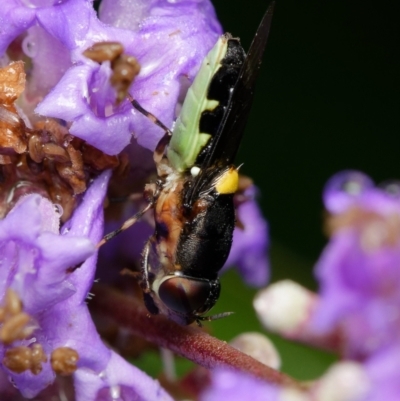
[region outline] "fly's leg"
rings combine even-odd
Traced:
[[[133,277],[139,284],[142,290],[144,303],[147,309],[150,313],[154,315],[159,314],[159,310],[154,301],[152,294],[151,286],[150,281],[150,277],[152,274],[149,270],[149,258],[151,243],[154,239],[154,235],[147,240],[144,248],[142,253],[141,270],[140,272],[134,272],[128,269],[123,269],[121,272],[122,275],[128,275]]]
[[[153,155],[154,161],[157,167],[164,157],[165,150],[169,143],[171,138],[172,134],[171,130],[167,127],[155,116],[151,113],[146,110],[134,99],[130,99],[133,107],[149,119],[155,124],[164,130],[164,136],[160,140],[157,145]]]
[[[162,185],[161,181],[157,181],[156,183],[150,184],[146,184],[144,192],[145,198],[148,203],[146,207],[141,210],[133,216],[124,222],[121,227],[105,235],[101,241],[97,244],[97,248],[99,248],[107,242],[136,223],[144,214],[154,206],[158,198]]]
[[[151,121],[157,125],[165,131],[170,133],[171,134],[172,134],[170,130],[155,116],[151,113],[146,110],[134,99],[130,99],[131,103],[135,109],[136,109],[141,113],[151,120]]]
[[[127,229],[136,223],[147,211],[153,207],[154,203],[150,202],[146,207],[124,222],[122,226],[119,228],[105,235],[101,241],[97,244],[97,248],[99,248],[107,242],[116,236],[123,231]]]
[[[151,289],[149,277],[149,265],[148,261],[149,257],[151,242],[151,237],[146,243],[142,253],[142,259],[141,266],[142,276],[141,285],[143,292],[147,293],[151,293]]]
[[[155,303],[153,298],[151,294],[152,293],[150,281],[150,277],[151,273],[149,271],[149,258],[151,243],[154,238],[152,235],[146,243],[142,255],[142,259],[141,274],[140,285],[143,291],[144,303],[150,313],[155,315],[159,313],[159,310]]]

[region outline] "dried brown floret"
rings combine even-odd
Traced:
[[[110,80],[111,85],[116,89],[117,95],[117,104],[124,100],[127,97],[129,88],[133,81],[140,71],[140,65],[135,57],[123,53],[124,49],[121,43],[115,42],[98,42],[84,52],[83,55],[92,60],[99,63],[110,61],[111,63],[112,74]]]
[[[83,161],[82,154],[80,150],[76,150],[70,143],[66,149],[67,154],[69,159],[69,163],[57,163],[56,168],[59,174],[70,186],[75,194],[83,193],[86,189],[86,178]]]
[[[23,339],[27,337],[32,334],[32,330],[27,329],[26,327],[30,320],[30,316],[25,313],[20,313],[11,317],[4,322],[0,330],[0,341],[6,344],[10,344],[15,341]]]
[[[35,343],[31,348],[30,371],[35,375],[39,374],[42,370],[42,363],[43,363],[47,362],[47,358],[45,353],[41,344]]]
[[[124,49],[121,43],[117,42],[98,42],[83,52],[84,56],[96,62],[100,63],[106,61],[111,61],[115,59],[123,53]]]
[[[43,148],[43,145],[40,133],[33,133],[33,134],[29,136],[28,145],[28,152],[32,160],[37,163],[41,163],[43,160],[45,156]]]
[[[5,305],[7,312],[11,315],[16,315],[22,312],[23,305],[21,300],[16,292],[10,288],[7,288],[5,296]]]
[[[29,347],[23,346],[11,348],[5,351],[5,355],[3,361],[4,366],[13,372],[17,373],[21,373],[26,371],[26,370],[30,369],[31,361],[31,351]]]
[[[73,145],[81,150],[84,164],[90,167],[95,170],[102,171],[106,169],[114,169],[118,167],[121,163],[121,156],[113,156],[107,155],[102,152],[96,148],[80,140],[79,145],[76,137],[73,142]]]
[[[25,87],[25,73],[22,61],[12,63],[7,66],[0,69],[0,153],[3,155],[21,154],[26,150],[25,125],[23,121],[19,116],[14,105],[14,103],[23,91]]]
[[[140,65],[136,59],[132,56],[124,54],[112,62],[111,66],[113,70],[113,73],[110,78],[110,82],[117,92],[117,103],[121,102],[127,97],[129,88],[135,78],[140,72]]]
[[[26,139],[24,131],[25,125],[18,115],[4,106],[0,106],[0,153],[4,155],[20,154],[24,152],[27,148]]]
[[[12,62],[7,66],[3,68],[0,68],[0,103],[6,106],[10,106],[15,102],[25,89],[26,75],[24,69],[24,63],[21,61],[15,61],[17,62]]]
[[[14,341],[24,339],[30,336],[34,330],[34,327],[27,324],[31,321],[30,316],[22,311],[23,307],[21,300],[16,292],[9,288],[6,292],[3,304],[0,308],[0,323],[2,323],[0,330],[0,341],[5,344],[10,344]]]
[[[39,374],[42,370],[42,363],[46,362],[47,358],[41,345],[36,343],[32,347],[22,346],[14,347],[6,350],[5,355],[3,359],[3,364],[11,371],[15,373],[22,373],[29,370],[35,375]]]
[[[69,155],[66,150],[61,146],[58,145],[54,143],[47,143],[42,145],[42,149],[45,156],[46,157],[50,160],[52,160],[59,163],[70,163],[71,161]]]
[[[0,69],[0,219],[4,216],[15,204],[20,197],[30,193],[36,193],[49,198],[52,202],[61,206],[63,210],[61,221],[66,221],[71,215],[77,203],[76,195],[83,193],[86,189],[88,183],[105,169],[118,169],[120,162],[119,156],[109,156],[90,146],[83,141],[70,135],[68,129],[57,121],[52,119],[45,119],[36,122],[33,128],[27,127],[15,107],[14,102],[24,89],[25,77],[23,70],[23,62],[11,64],[7,67]]]
[[[76,371],[77,367],[77,363],[79,359],[79,355],[78,352],[71,348],[67,347],[61,347],[54,350],[51,355],[51,365],[54,372],[60,375],[67,376],[72,374]]]

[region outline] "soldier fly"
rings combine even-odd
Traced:
[[[200,325],[202,320],[212,320],[229,314],[204,317],[203,315],[213,307],[221,293],[218,273],[226,261],[230,251],[235,223],[234,195],[238,188],[238,170],[233,164],[245,127],[252,102],[255,83],[270,29],[274,3],[272,3],[265,14],[246,55],[238,39],[228,34],[222,35],[204,60],[196,77],[187,94],[180,114],[172,132],[154,116],[142,108],[135,100],[131,100],[134,107],[166,131],[155,150],[154,156],[158,177],[155,183],[146,185],[145,190],[148,205],[125,223],[121,228],[105,236],[99,246],[133,224],[150,209],[154,208],[155,231],[144,247],[141,272],[139,278],[147,309],[153,314],[162,314],[181,324],[189,324],[195,321]]]

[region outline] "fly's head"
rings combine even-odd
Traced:
[[[180,324],[186,325],[196,321],[199,326],[201,321],[209,319],[202,316],[214,306],[219,297],[220,291],[220,283],[217,277],[213,280],[188,276],[176,271],[175,273],[166,275],[159,279],[156,279],[152,285],[150,298],[144,299],[149,310],[157,307],[158,313],[165,315],[172,320]]]

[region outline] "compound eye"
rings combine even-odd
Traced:
[[[186,277],[175,276],[168,278],[161,283],[158,290],[158,295],[167,307],[181,314],[203,313],[209,310],[215,302],[211,305],[207,300],[210,298],[210,294],[212,291],[212,286],[209,281]]]

